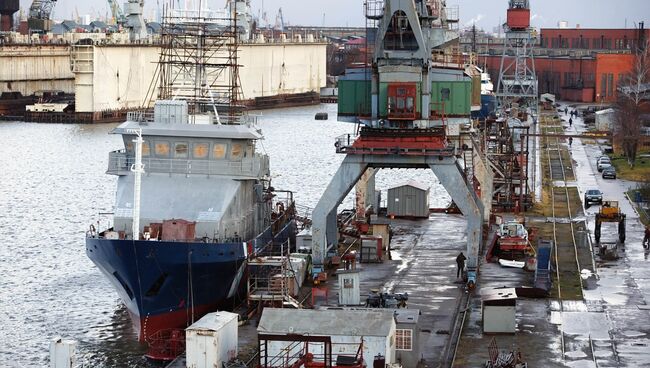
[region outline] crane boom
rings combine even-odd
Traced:
[[[42,19],[49,20],[53,8],[57,0],[34,0],[30,7],[29,14],[30,18],[37,19]]]
[[[118,4],[116,0],[108,0],[109,6],[111,10],[114,21],[117,24],[123,25],[126,24],[127,20],[122,10]]]
[[[43,33],[48,32],[51,28],[51,21],[50,19],[53,8],[57,0],[33,0],[29,10],[29,14],[28,25],[30,29],[34,32],[39,33]]]

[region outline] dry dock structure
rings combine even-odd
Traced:
[[[26,120],[48,122],[78,122],[82,123],[120,121],[125,118],[126,112],[143,107],[149,107],[146,102],[155,100],[158,87],[150,82],[156,79],[156,64],[160,56],[160,46],[152,44],[109,43],[87,39],[72,45],[12,45],[0,47],[0,64],[4,65],[0,73],[0,92],[17,91],[29,96],[40,90],[58,90],[75,94],[74,113],[68,109],[64,112],[39,111],[27,113]],[[300,34],[288,39],[284,34],[278,39],[266,39],[260,35],[255,40],[239,45],[240,80],[243,95],[240,99],[249,106],[262,108],[301,105],[319,103],[320,88],[326,86],[326,43],[309,34],[304,37]],[[222,80],[225,86],[229,83],[226,73]]]

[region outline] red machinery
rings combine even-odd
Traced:
[[[333,346],[338,346],[337,351],[341,351],[343,345],[349,345],[351,344],[332,343],[330,336],[291,335],[282,335],[258,334],[259,354],[259,368],[365,368],[363,356],[363,339],[358,345],[355,355],[337,354],[335,363],[333,361]],[[287,342],[286,347],[282,349],[282,354],[278,356],[270,356],[268,351],[272,342]],[[318,346],[322,347],[323,354],[315,354],[309,351],[310,346],[314,347]]]
[[[512,30],[523,30],[527,29],[530,25],[530,9],[528,0],[510,0],[509,8],[507,11],[507,26]]]

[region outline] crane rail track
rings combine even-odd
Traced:
[[[577,272],[577,280],[579,280],[580,299],[582,299],[582,291],[584,286],[580,274],[581,267],[575,233],[574,222],[574,214],[571,207],[571,197],[567,183],[568,174],[574,178],[572,165],[563,158],[561,142],[564,138],[548,136],[545,144],[548,161],[549,174],[551,179],[549,191],[551,203],[551,218],[553,227],[554,257],[554,264],[556,272],[557,298],[560,312],[564,312],[563,286],[566,278],[575,278]],[[599,366],[594,344],[590,335],[588,341],[588,348],[585,354],[594,362],[595,366]],[[564,325],[559,323],[562,354],[562,359],[566,360],[567,347],[568,343],[565,338]],[[559,236],[559,226],[566,227],[567,219],[570,232],[570,239]],[[572,252],[573,259],[570,265],[565,262],[560,262],[559,257],[560,250],[566,256]],[[542,127],[542,129],[548,130],[554,127]],[[571,172],[567,174],[569,168]]]

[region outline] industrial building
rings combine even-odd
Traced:
[[[635,54],[650,37],[650,32],[641,22],[638,29],[541,28],[535,48],[535,68],[538,79],[539,93],[550,93],[556,95],[558,99],[576,102],[593,103],[610,103],[616,100],[617,88],[624,76],[631,71],[635,58]],[[474,50],[479,54],[479,64],[486,66],[493,80],[497,81],[503,48],[503,40],[480,32],[467,32],[461,40],[461,49],[468,52]]]

